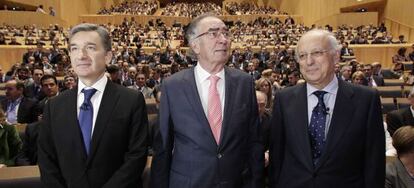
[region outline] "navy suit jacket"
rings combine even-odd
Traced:
[[[386,119],[387,125],[387,129],[391,136],[392,136],[397,129],[403,126],[405,126],[409,125],[414,126],[414,118],[411,111],[411,107],[407,107],[407,108],[400,109],[398,110],[394,110],[388,113]]]
[[[238,70],[225,67],[225,102],[221,136],[219,145],[217,145],[202,106],[195,81],[194,68],[184,70],[175,74],[164,81],[162,85],[162,93],[160,111],[160,130],[155,139],[154,147],[155,151],[152,166],[151,174],[152,188],[222,188],[263,187],[262,178],[264,163],[264,152],[260,137],[260,128],[258,124],[258,111],[253,82],[251,76]]]
[[[141,175],[146,163],[147,155],[147,117],[145,101],[141,93],[132,90],[111,82],[108,79],[102,98],[97,116],[90,146],[90,154],[87,155],[84,147],[82,135],[77,116],[77,87],[66,91],[51,99],[46,103],[38,140],[38,159],[42,182],[44,187],[57,188],[66,187],[71,188],[136,188],[142,187]]]
[[[270,188],[284,187],[291,188],[350,188],[375,188],[384,187],[385,161],[385,140],[379,95],[376,91],[367,87],[358,86],[339,80],[339,86],[325,147],[319,162],[314,168],[312,160],[310,140],[308,130],[308,114],[306,84],[301,84],[281,90],[276,93],[272,120],[270,150]]]

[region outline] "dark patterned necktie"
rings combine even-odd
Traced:
[[[79,115],[79,122],[82,133],[85,149],[88,156],[89,154],[90,146],[92,129],[93,117],[93,106],[90,100],[91,98],[97,90],[95,89],[83,89],[82,91],[84,94],[84,101],[80,108]]]
[[[323,100],[324,96],[327,92],[323,91],[315,91],[313,94],[318,97],[318,102],[314,109],[313,108],[310,124],[308,128],[311,142],[311,145],[312,157],[314,165],[316,166],[321,155],[325,144],[325,129],[327,113],[326,107]]]

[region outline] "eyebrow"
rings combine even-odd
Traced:
[[[217,27],[218,28],[210,28],[206,31],[218,31],[221,29]],[[227,27],[223,27],[222,29],[228,31],[229,29]]]
[[[96,46],[98,44],[91,42],[87,42],[85,46],[92,45]],[[70,46],[75,46],[78,44],[75,44],[71,43]]]

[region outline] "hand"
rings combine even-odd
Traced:
[[[2,164],[0,164],[0,168],[8,167],[6,165]]]
[[[265,154],[265,166],[266,168],[269,164],[269,151],[266,151]]]

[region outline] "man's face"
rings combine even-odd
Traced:
[[[340,65],[339,64],[335,64],[335,70],[334,68],[335,73],[339,73],[340,71]]]
[[[98,33],[93,31],[82,31],[75,34],[70,40],[70,57],[72,66],[74,70],[80,79],[97,80],[103,75],[105,71],[106,63],[110,62],[112,58],[112,53],[105,50],[101,39]]]
[[[145,81],[145,75],[141,74],[140,74],[136,76],[136,83],[139,87],[143,87],[145,84],[146,79]]]
[[[296,85],[296,84],[298,80],[298,79],[294,74],[290,74],[289,76],[288,74],[288,81],[290,85]]]
[[[137,72],[137,70],[135,69],[131,69],[131,67],[128,71],[128,77],[132,79],[136,77],[135,76]]]
[[[21,96],[22,96],[23,92],[23,90],[21,89],[17,89],[16,84],[17,84],[15,80],[11,80],[13,81],[8,81],[5,86],[6,92],[6,98],[10,100],[15,100]]]
[[[222,32],[226,32],[229,30],[224,23],[219,19],[212,17],[207,17],[200,21],[199,25],[198,23],[197,34],[198,38],[193,40],[191,44],[193,51],[197,54],[200,64],[220,64],[224,65],[227,61],[230,55],[230,51],[231,41],[229,37],[224,36]],[[217,36],[213,36],[212,32],[217,34]],[[211,33],[205,33],[209,31]]]
[[[43,71],[39,69],[34,69],[33,72],[33,76],[32,74],[33,79],[36,84],[40,84],[40,80],[43,75]]]
[[[351,77],[351,75],[352,71],[350,67],[345,67],[347,68],[343,68],[342,71],[342,76],[346,79],[350,79]]]
[[[365,75],[365,77],[371,77],[373,70],[372,72],[372,67],[370,66],[364,66],[363,71]]]
[[[304,36],[299,42],[298,46],[298,50],[300,70],[303,76],[308,83],[320,89],[326,86],[332,80],[334,76],[335,62],[337,62],[339,55],[335,50],[330,47],[328,40],[321,36],[316,34],[310,34]]]
[[[260,115],[261,115],[265,112],[266,108],[266,98],[265,96],[261,94],[257,94],[256,96],[257,98],[258,110]]]
[[[50,79],[43,80],[42,85],[42,90],[46,95],[48,97],[52,97],[56,95],[58,91],[58,86],[55,82],[54,79],[50,78]]]
[[[26,70],[21,70],[18,72],[18,76],[19,80],[26,80],[28,77],[29,76],[29,72]]]
[[[76,82],[74,78],[72,77],[66,77],[65,81],[64,79],[64,84],[66,88],[71,89],[75,87],[76,86]]]
[[[254,71],[255,69],[255,67],[253,63],[248,63],[248,65],[247,70],[250,71]]]

